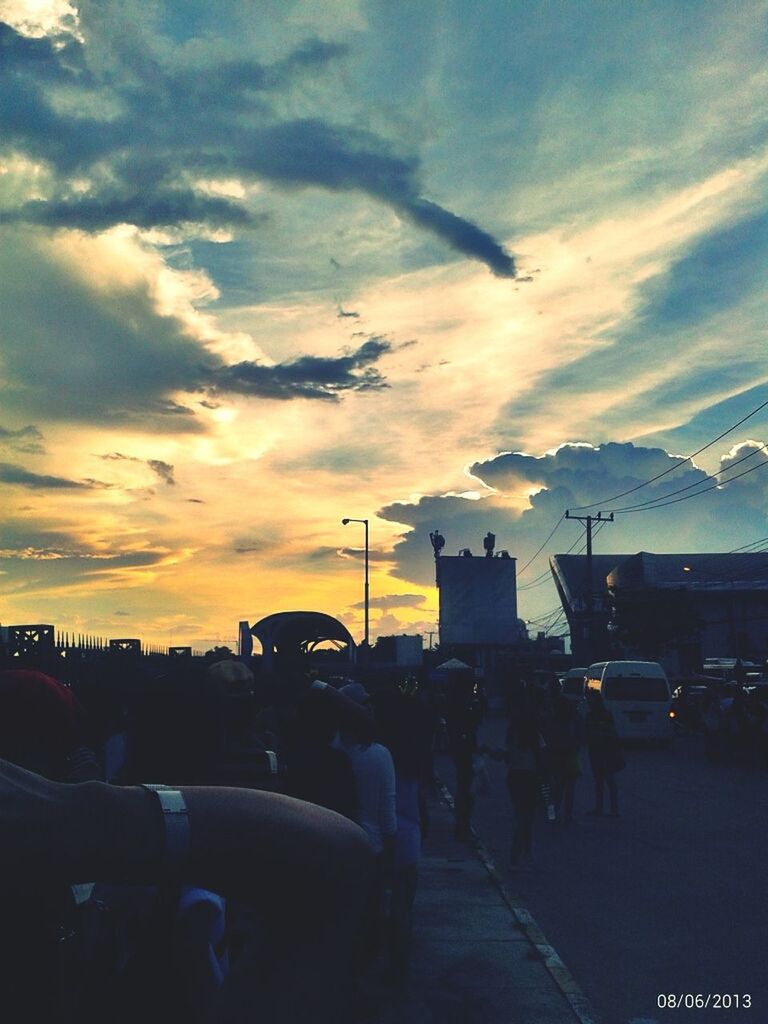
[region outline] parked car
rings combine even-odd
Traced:
[[[721,679],[698,676],[694,676],[675,680],[670,711],[670,717],[678,730],[687,731],[694,731],[700,728],[700,709],[705,697],[713,687],[722,686]]]
[[[585,679],[587,671],[587,667],[573,667],[566,672],[561,681],[561,694],[572,702],[577,703],[585,697]]]
[[[756,683],[764,679],[764,674],[761,666],[753,662],[732,658],[706,658],[703,664],[703,675],[711,677],[715,677],[723,683],[738,682],[737,676],[741,674],[741,682]],[[740,660],[740,673],[736,666]]]

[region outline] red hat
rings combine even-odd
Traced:
[[[39,671],[18,669],[0,671],[0,757],[41,769],[44,764],[58,765],[79,741],[82,716],[81,708],[70,690],[54,678]]]

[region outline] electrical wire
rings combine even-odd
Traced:
[[[549,569],[533,580],[519,588],[518,586],[518,590],[520,593],[538,586],[547,579],[551,579],[551,573]],[[564,554],[570,554],[579,542],[578,536],[575,540]],[[598,533],[597,529],[594,533]]]
[[[544,549],[565,519],[565,513],[563,513],[545,540],[536,552],[518,572],[518,577],[524,573],[532,563]]]
[[[559,604],[537,618],[533,619],[527,620],[530,624],[539,625],[552,617],[556,613],[562,611],[562,605]]]
[[[648,507],[653,507],[659,502],[665,501],[666,499],[693,489],[702,485],[708,481],[715,481],[717,485],[724,485],[737,477],[724,480],[712,474],[706,474],[703,478],[691,484],[645,502],[612,510],[615,514],[644,509]],[[725,473],[759,453],[766,451],[766,445],[761,445],[734,462],[723,471]],[[703,493],[713,488],[707,488],[699,493]],[[696,493],[689,496],[696,497]]]
[[[709,442],[686,457],[680,457],[675,465],[668,468],[645,481],[613,496],[580,506],[573,506],[574,512],[600,505],[606,505],[613,501],[632,493],[662,478],[672,472],[685,462],[690,461],[700,454],[708,449],[759,412],[768,406],[768,400],[766,400],[737,422]]]
[[[760,553],[766,553],[768,549],[755,547],[756,543],[764,543],[768,538],[748,545],[752,550],[747,551],[742,548],[735,549],[731,552],[696,555],[696,567],[690,567],[692,571],[708,575],[706,567],[716,562],[720,562],[724,557],[735,555],[736,557],[728,559],[727,566],[730,578],[735,578],[735,574],[748,567],[750,563],[750,556]],[[750,576],[755,577],[761,575],[760,573],[755,574],[754,569],[750,569]]]
[[[694,494],[676,498],[671,501],[662,501],[658,504],[652,505],[646,508],[634,507],[630,507],[624,510],[620,509],[613,510],[615,514],[628,514],[637,511],[648,511],[689,500],[728,484],[744,476],[757,470],[763,469],[768,467],[768,459],[767,461],[744,471],[727,480],[716,482],[711,486]]]
[[[565,519],[565,512],[561,517],[546,539],[537,551],[519,571],[517,574],[518,579],[541,553],[549,542]],[[550,573],[546,572],[518,589],[522,591],[527,589],[531,589],[539,584]],[[600,531],[608,520],[601,522],[593,532],[593,537],[597,536]],[[565,553],[569,554],[578,542],[578,538]]]

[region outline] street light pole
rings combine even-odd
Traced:
[[[362,523],[364,526],[364,630],[364,642],[366,650],[366,659],[369,651],[369,519],[343,518],[341,522],[346,526],[351,522]]]

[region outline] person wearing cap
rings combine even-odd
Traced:
[[[85,743],[85,714],[70,688],[51,676],[40,671],[27,669],[8,669],[0,671],[0,756],[53,779],[64,781],[83,781],[100,778],[101,770],[94,751]]]

